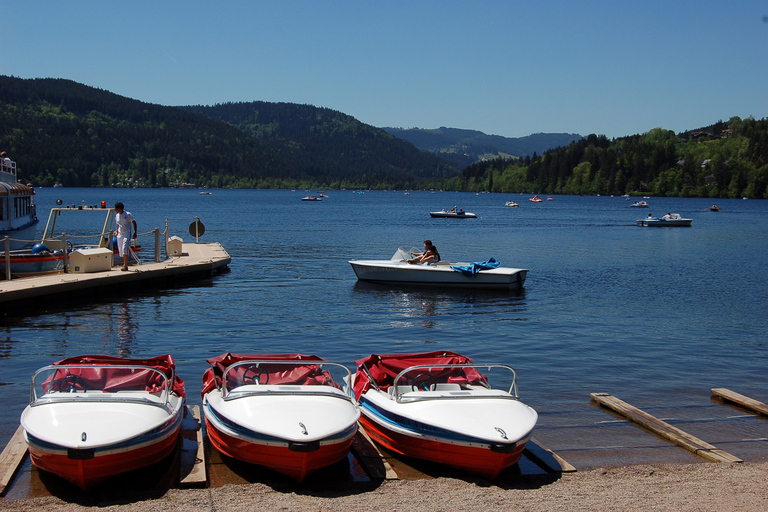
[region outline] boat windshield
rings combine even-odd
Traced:
[[[412,258],[411,253],[420,253],[424,252],[424,249],[413,246],[400,246],[392,257],[390,261],[397,262],[402,262],[411,258]]]
[[[143,366],[93,365],[51,365],[40,369],[33,375],[30,402],[32,406],[53,402],[72,401],[140,401],[162,406],[168,401],[171,380],[159,369]]]
[[[444,365],[422,365],[409,367],[398,374],[394,381],[394,385],[389,389],[398,401],[405,400],[439,398],[463,398],[500,397],[500,392],[513,398],[518,398],[515,370],[508,365],[498,364],[448,364]]]
[[[256,360],[245,360],[228,366],[223,375],[222,382],[223,395],[225,399],[232,399],[256,393],[265,393],[276,394],[285,393],[294,394],[299,393],[312,394],[323,393],[342,394],[352,400],[352,391],[349,385],[351,374],[348,368],[341,364],[324,361]]]

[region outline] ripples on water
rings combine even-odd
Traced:
[[[5,441],[11,437],[28,397],[29,378],[35,369],[67,356],[90,353],[138,357],[172,353],[187,384],[190,403],[200,403],[201,377],[206,359],[224,352],[299,352],[315,354],[347,364],[370,353],[453,350],[486,362],[507,362],[518,370],[522,398],[542,413],[542,424],[546,426],[547,414],[585,409],[591,392],[603,391],[641,402],[662,393],[674,404],[708,397],[709,387],[731,387],[765,400],[766,335],[768,212],[765,201],[718,200],[722,212],[701,212],[712,203],[704,199],[649,199],[654,214],[675,211],[694,219],[692,228],[638,228],[633,221],[649,211],[631,209],[623,198],[556,196],[554,201],[531,205],[525,196],[482,194],[331,191],[322,203],[301,203],[302,191],[216,191],[206,197],[186,190],[41,189],[37,197],[42,218],[60,197],[67,204],[123,201],[138,220],[140,234],[163,225],[166,214],[180,219],[198,215],[207,228],[203,241],[220,241],[233,257],[229,272],[191,286],[111,299],[97,304],[64,305],[16,317],[7,309],[0,335],[0,362],[6,412],[0,424]],[[494,257],[504,265],[531,269],[521,293],[471,292],[457,290],[397,289],[358,283],[347,259],[389,258],[400,244],[418,245],[423,239],[432,238],[445,260],[476,261]],[[430,219],[427,211],[455,205],[478,214],[479,220]],[[185,221],[172,221],[172,232],[190,241]],[[520,209],[503,208],[505,200],[520,201]]]

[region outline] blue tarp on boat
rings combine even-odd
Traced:
[[[493,258],[491,258],[484,262],[474,262],[468,265],[460,265],[452,266],[453,270],[462,274],[466,276],[471,277],[475,275],[482,270],[497,268],[499,267],[500,263]]]

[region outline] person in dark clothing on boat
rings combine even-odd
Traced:
[[[440,257],[439,253],[436,248],[433,244],[431,240],[424,240],[424,251],[419,253],[412,252],[411,255],[414,257],[410,259],[409,258],[408,263],[416,264],[425,263],[433,261],[440,261]]]

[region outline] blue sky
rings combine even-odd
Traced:
[[[418,0],[403,1],[247,0],[240,1],[110,0],[0,0],[0,74],[26,78],[48,77],[65,78],[140,100],[165,105],[212,104],[230,101],[292,102],[332,108],[375,126],[434,128],[442,126],[479,130],[489,134],[518,137],[540,132],[597,133],[613,138],[645,132],[658,126],[680,132],[734,117],[768,117],[768,0],[612,1]]]

